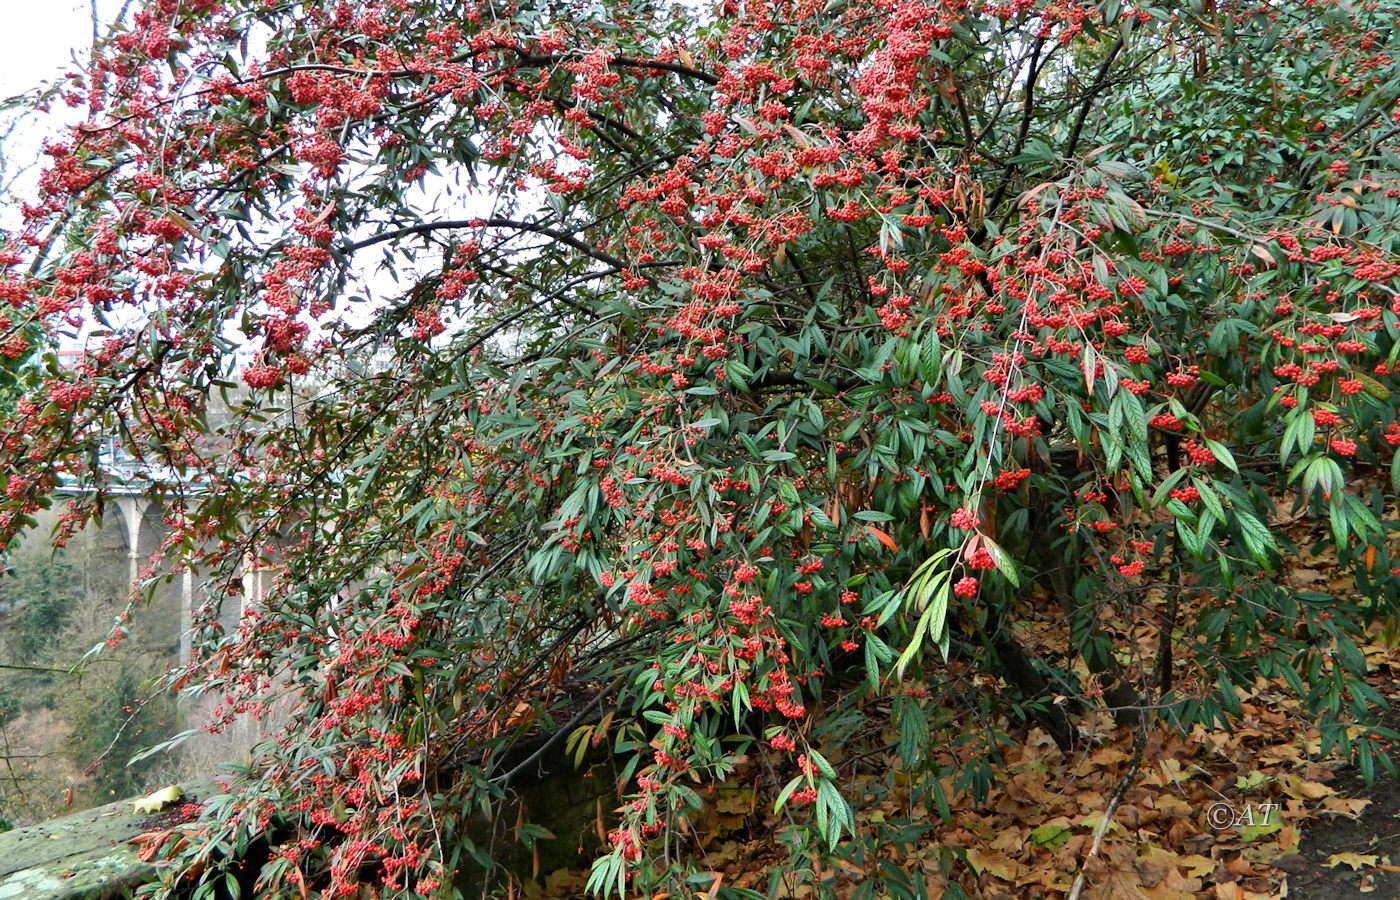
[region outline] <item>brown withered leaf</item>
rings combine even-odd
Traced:
[[[966,851],[967,862],[979,875],[988,874],[1004,881],[1014,882],[1026,875],[1027,867],[1002,852],[987,851],[971,848]]]
[[[1379,860],[1379,856],[1372,854],[1361,854],[1353,852],[1345,852],[1330,855],[1325,865],[1328,868],[1335,868],[1342,865],[1346,865],[1354,871],[1358,871],[1364,868],[1371,868],[1376,866]]]
[[[1322,804],[1323,809],[1329,812],[1345,816],[1353,819],[1357,818],[1371,801],[1365,798],[1346,798],[1334,796],[1323,799]]]

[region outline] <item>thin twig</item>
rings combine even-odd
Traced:
[[[556,731],[538,748],[530,756],[507,772],[491,779],[495,783],[508,784],[517,775],[538,761],[560,740],[572,732],[575,727],[605,699],[617,691],[625,679],[620,675],[607,687],[602,690],[567,723]]]
[[[75,667],[66,668],[37,665],[7,664],[0,664],[0,670],[28,671],[46,672],[69,675],[76,674]]]
[[[1110,798],[1102,819],[1095,831],[1092,843],[1066,900],[1079,900],[1085,887],[1087,870],[1098,854],[1104,837],[1110,825],[1114,814],[1122,799],[1135,780],[1143,759],[1149,723],[1145,722],[1139,729],[1135,744],[1133,757],[1127,770],[1119,782]]]

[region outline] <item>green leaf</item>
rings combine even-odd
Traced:
[[[1204,440],[1206,446],[1212,453],[1220,464],[1225,466],[1230,470],[1238,474],[1239,470],[1238,466],[1230,450],[1224,444],[1206,437]]]
[[[929,328],[924,337],[920,357],[920,375],[926,385],[932,387],[937,385],[941,374],[942,349],[936,328]]]
[[[805,776],[799,775],[791,780],[783,789],[778,796],[775,802],[773,809],[774,813],[780,811],[790,796],[805,780]]]
[[[925,780],[933,795],[940,818],[945,824],[950,823],[952,818],[950,804],[937,771],[933,771]]]
[[[879,691],[879,675],[881,662],[871,640],[874,635],[867,635],[863,649],[863,654],[867,680],[872,693]]]
[[[829,848],[835,848],[839,842],[843,831],[854,835],[854,817],[850,806],[831,782],[824,780],[817,785],[818,797],[818,820],[824,837]]]
[[[1170,492],[1188,477],[1189,471],[1185,468],[1177,470],[1163,480],[1151,498],[1150,505],[1155,508],[1161,507],[1167,499]]]
[[[1186,550],[1193,556],[1199,558],[1203,556],[1205,547],[1217,521],[1209,511],[1203,511],[1198,522],[1193,528],[1189,521],[1184,519],[1177,519],[1176,523],[1178,536]]]
[[[1262,807],[1255,808],[1254,817],[1256,824],[1247,824],[1239,826],[1238,833],[1240,839],[1246,842],[1254,842],[1263,837],[1274,834],[1281,830],[1282,826],[1281,814],[1276,805],[1272,805],[1265,814]]]
[[[1255,769],[1245,775],[1237,776],[1235,784],[1236,791],[1247,792],[1253,791],[1264,785],[1267,779],[1264,773]]]
[[[896,679],[902,679],[907,666],[920,652],[923,646],[926,636],[935,642],[941,643],[948,605],[950,586],[948,575],[944,574],[937,580],[937,586],[932,590],[929,603],[918,621],[914,634],[909,644],[896,662],[894,673]]]
[[[809,750],[807,754],[810,762],[814,764],[818,770],[825,778],[832,779],[836,779],[837,775],[835,770],[830,764],[821,754],[814,750]]]
[[[1232,508],[1248,550],[1254,560],[1266,569],[1271,568],[1271,553],[1276,550],[1276,544],[1271,531],[1252,513],[1240,507]]]
[[[1020,584],[1019,575],[1014,560],[995,542],[983,534],[980,538],[982,545],[990,554],[998,570],[1013,587],[1019,588]]]
[[[1149,448],[1150,443],[1148,420],[1144,406],[1138,396],[1123,390],[1114,397],[1115,403],[1122,403],[1124,418],[1128,427],[1126,446],[1128,454],[1139,477],[1149,482],[1152,477],[1152,467]]]
[[[1218,495],[1209,482],[1198,477],[1193,477],[1192,481],[1201,498],[1202,504],[1209,513],[1215,517],[1216,521],[1226,521],[1225,511]]]
[[[1031,843],[1037,850],[1053,851],[1067,843],[1072,834],[1072,827],[1066,824],[1047,824],[1038,827],[1031,831],[1030,836]]]

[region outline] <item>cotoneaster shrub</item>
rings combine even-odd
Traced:
[[[1122,717],[1222,728],[1240,708],[1234,687],[1272,678],[1306,698],[1325,740],[1373,772],[1386,735],[1362,728],[1376,702],[1356,640],[1396,599],[1397,125],[1396,9],[1383,2],[1202,2],[1163,6],[1065,0],[729,0],[723,3],[145,0],[52,100],[87,109],[87,120],[48,147],[51,164],[18,232],[3,245],[0,330],[27,392],[1,438],[4,534],[23,528],[65,474],[88,478],[96,492],[68,505],[59,541],[102,510],[98,444],[107,433],[191,486],[150,579],[191,566],[212,581],[195,658],[170,687],[220,699],[219,722],[278,710],[286,726],[170,853],[209,891],[228,852],[271,840],[260,891],[346,897],[368,883],[396,896],[440,896],[473,855],[467,820],[501,809],[507,743],[610,711],[597,736],[622,754],[622,804],[590,886],[599,894],[680,888],[691,873],[683,822],[744,754],[795,776],[778,798],[797,824],[796,861],[851,840],[855,819],[832,765],[813,745],[857,740],[866,703],[889,697],[904,768],[930,809],[940,788],[926,750],[929,724],[965,729],[960,785],[981,794],[996,775],[997,718],[1027,716],[1070,748],[1081,711],[1107,704]],[[248,558],[282,567],[272,594],[228,634],[216,624]],[[1291,588],[1278,571],[1294,554],[1329,553],[1355,580],[1343,595]],[[1036,659],[1014,626],[1049,607],[1072,635],[1057,658]],[[1291,547],[1269,524],[1280,511],[1317,517],[1317,546]],[[88,352],[74,369],[54,365],[52,343],[80,331]],[[209,416],[214,397],[231,389],[232,416]]]

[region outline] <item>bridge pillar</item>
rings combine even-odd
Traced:
[[[139,576],[140,566],[139,540],[143,518],[150,505],[150,501],[140,497],[128,496],[120,496],[116,499],[126,527],[129,551],[129,569],[128,584],[134,584]]]
[[[180,664],[186,664],[191,660],[193,651],[193,572],[187,567],[182,576],[181,608],[180,617]]]
[[[266,569],[257,555],[249,553],[244,555],[242,566],[242,580],[243,588],[240,602],[238,619],[241,621],[243,613],[250,609],[255,609],[262,606],[266,590],[265,575]]]

